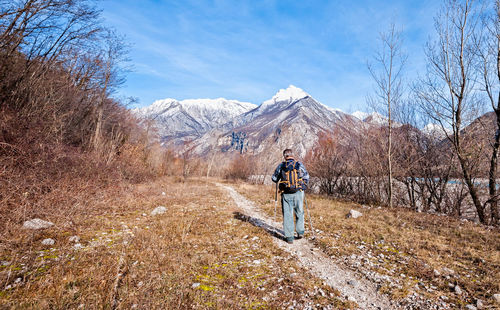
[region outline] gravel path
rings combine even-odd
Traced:
[[[351,270],[337,264],[305,238],[299,240],[295,240],[293,244],[289,244],[275,237],[274,241],[276,245],[296,258],[302,267],[309,270],[311,274],[322,279],[326,283],[340,292],[345,299],[356,302],[360,309],[396,309],[397,307],[392,304],[386,296],[378,293],[375,284],[361,277]],[[239,208],[244,212],[241,217],[255,225],[264,228],[270,233],[277,236],[282,236],[283,232],[278,228],[283,224],[275,222],[270,218],[261,213],[258,208],[253,202],[248,200],[231,187],[223,184],[216,184],[220,187],[226,190]]]

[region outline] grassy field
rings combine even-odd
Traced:
[[[166,309],[182,308],[197,309],[281,309],[293,305],[299,308],[310,306],[318,308],[329,305],[334,309],[349,309],[355,306],[338,298],[338,292],[312,277],[288,255],[273,245],[272,237],[261,229],[235,218],[234,205],[222,190],[203,181],[192,180],[185,182],[175,178],[165,178],[154,182],[118,187],[98,193],[98,199],[88,201],[81,213],[75,211],[67,218],[56,215],[44,219],[54,221],[55,225],[47,229],[33,232],[12,227],[9,235],[0,242],[0,308],[65,309],[69,308]],[[168,212],[155,216],[149,213],[158,206],[165,206]],[[43,246],[41,240],[51,238],[57,242],[51,246]],[[75,234],[80,238],[78,244],[68,239]]]
[[[314,242],[326,253],[339,262],[343,262],[352,268],[389,276],[394,279],[396,284],[390,285],[391,281],[382,282],[381,290],[395,299],[406,297],[410,293],[415,292],[432,300],[443,300],[457,308],[462,308],[469,304],[476,304],[477,299],[481,299],[485,307],[498,310],[499,306],[492,299],[492,295],[500,293],[500,232],[498,228],[494,229],[449,217],[412,212],[406,209],[396,208],[391,209],[366,206],[309,195],[308,200],[314,228],[320,230]],[[274,213],[273,187],[239,184],[238,190],[249,198],[257,202],[270,217]],[[355,219],[345,219],[346,215],[353,208],[363,213],[362,217]],[[457,285],[461,288],[461,295],[454,292]]]
[[[0,242],[0,308],[66,309],[70,308],[167,309],[178,308],[203,309],[281,309],[293,305],[298,308],[328,306],[333,309],[351,309],[356,305],[343,301],[336,290],[329,287],[300,267],[290,255],[277,248],[271,236],[263,230],[236,218],[234,204],[223,190],[213,185],[213,181],[164,178],[153,182],[114,187],[95,194],[79,213],[75,210],[64,216],[58,214],[44,218],[56,224],[51,228],[34,232],[11,226]],[[317,237],[313,242],[335,261],[367,274],[371,272],[396,279],[395,285],[388,281],[380,281],[380,290],[395,299],[401,299],[414,291],[434,301],[443,300],[460,308],[481,298],[487,308],[495,309],[491,296],[500,292],[500,231],[447,217],[410,212],[403,209],[380,209],[308,195],[308,203]],[[231,184],[270,216],[274,213],[273,188],[243,183]],[[350,209],[360,210],[364,215],[356,219],[344,218]],[[152,217],[149,213],[158,206],[166,206],[166,213]],[[43,246],[41,240],[51,238],[57,242],[51,246]],[[68,239],[76,235],[81,239],[77,243]],[[458,295],[453,288],[458,285],[463,293]],[[307,229],[306,236],[311,237],[311,231]]]

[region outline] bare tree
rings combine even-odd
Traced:
[[[369,70],[376,84],[375,93],[375,97],[368,99],[374,104],[383,106],[388,118],[387,156],[388,184],[388,198],[389,206],[392,207],[393,201],[393,182],[392,159],[392,112],[395,106],[399,104],[403,93],[402,76],[403,69],[407,58],[402,49],[402,41],[401,32],[397,30],[394,24],[391,24],[389,30],[385,33],[380,34],[381,49],[374,56],[375,64],[368,64]]]
[[[435,28],[437,32],[437,39],[426,46],[426,53],[428,62],[427,75],[416,89],[423,112],[442,128],[459,162],[463,179],[466,184],[480,221],[485,222],[484,206],[480,199],[477,186],[474,182],[473,173],[475,169],[477,150],[467,144],[466,134],[463,130],[478,114],[482,109],[483,102],[478,98],[477,89],[477,60],[473,39],[478,30],[481,5],[472,0],[446,0],[440,13],[435,20]],[[447,129],[452,131],[448,133]]]
[[[475,37],[476,49],[480,64],[480,76],[479,82],[482,86],[482,89],[485,93],[488,101],[493,109],[495,117],[495,126],[492,143],[490,144],[491,148],[490,162],[488,176],[489,197],[488,201],[490,205],[491,222],[495,224],[499,224],[498,195],[496,185],[496,180],[498,160],[498,153],[500,145],[500,1],[496,0],[494,8],[485,15],[482,21],[482,31]]]

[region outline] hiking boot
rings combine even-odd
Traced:
[[[293,237],[291,238],[287,238],[286,241],[288,244],[293,244]]]
[[[303,238],[303,234],[298,234],[296,238],[298,240]]]

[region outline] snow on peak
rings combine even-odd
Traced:
[[[368,118],[369,114],[365,112],[359,111],[355,111],[357,112],[352,113],[352,117],[353,116],[359,119],[360,120],[364,120],[367,116]]]
[[[442,125],[430,123],[424,127],[422,131],[426,134],[430,136],[433,136],[437,138],[443,138],[452,133],[452,130],[447,128],[443,129]]]
[[[289,85],[289,87],[285,89],[281,89],[269,100],[263,102],[262,107],[271,105],[277,102],[286,101],[291,102],[310,96],[310,95],[301,89],[293,85]]]
[[[230,100],[223,98],[217,98],[215,99],[186,99],[178,102],[185,107],[193,107],[207,109],[218,110],[222,110],[233,109],[235,105],[244,109],[248,109],[248,110],[252,109],[257,106],[253,104],[248,102],[243,102],[235,100]]]

